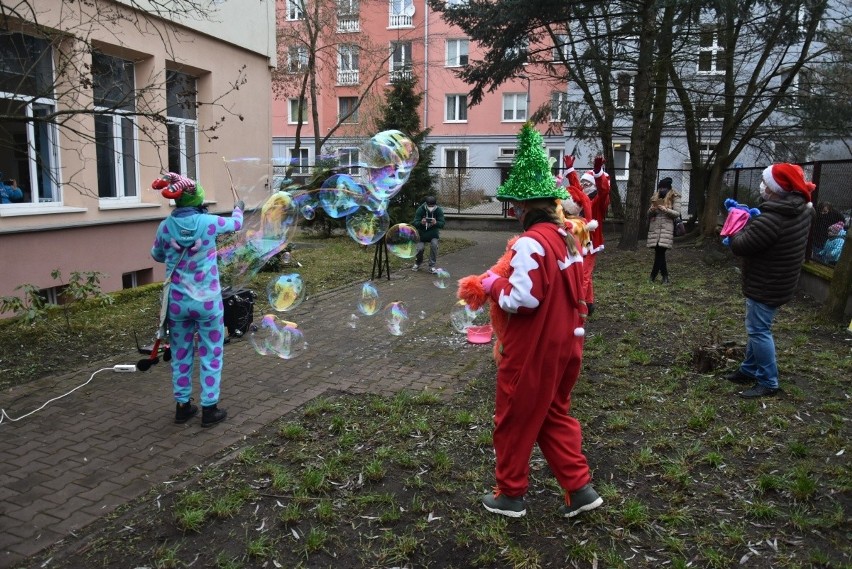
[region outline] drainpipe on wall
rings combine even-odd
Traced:
[[[428,93],[429,89],[428,74],[428,51],[429,44],[428,21],[429,14],[428,7],[428,0],[424,0],[424,74],[423,82],[424,96],[423,123],[422,128],[428,128],[428,112],[429,98]]]

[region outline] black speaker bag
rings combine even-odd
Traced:
[[[230,336],[235,336],[239,337],[248,332],[253,321],[254,304],[256,295],[253,291],[245,289],[224,289],[222,295],[224,310],[224,323]]]

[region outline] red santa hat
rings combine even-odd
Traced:
[[[811,200],[811,192],[816,188],[815,184],[808,182],[805,178],[803,169],[798,165],[787,163],[778,163],[770,166],[765,169],[762,174],[762,178],[764,183],[770,191],[780,196],[784,196],[791,193],[800,193],[807,199],[808,205],[812,207]]]
[[[594,172],[591,170],[587,170],[589,171],[584,172],[580,179],[582,181],[584,180],[593,184],[595,183],[595,179]]]

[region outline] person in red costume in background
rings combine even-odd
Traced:
[[[610,204],[610,182],[609,175],[602,169],[606,161],[602,155],[595,156],[593,170],[586,171],[580,178],[579,183],[584,193],[589,199],[591,210],[590,212],[583,211],[580,215],[588,220],[597,220],[597,227],[591,231],[592,247],[583,259],[585,297],[588,309],[588,315],[592,316],[595,301],[594,297],[593,274],[596,262],[596,254],[604,248],[603,224]],[[567,155],[562,159],[567,169],[566,176],[570,186],[577,175],[574,169],[575,156]]]

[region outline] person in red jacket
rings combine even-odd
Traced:
[[[595,300],[594,293],[593,276],[597,253],[604,249],[604,242],[603,225],[610,203],[610,182],[609,175],[602,169],[606,161],[602,155],[595,156],[593,170],[586,171],[580,178],[580,184],[590,203],[591,211],[583,212],[582,216],[586,218],[597,222],[597,227],[591,231],[592,246],[584,260],[584,277],[585,297],[590,316],[593,312]],[[574,172],[574,156],[568,155],[563,160],[568,171],[569,180],[572,173],[576,176]]]
[[[483,506],[490,512],[512,517],[526,515],[525,495],[528,489],[529,463],[534,444],[538,445],[564,492],[564,501],[559,511],[562,516],[571,517],[599,506],[604,502],[592,487],[588,463],[582,451],[581,425],[569,414],[572,391],[581,370],[585,309],[582,265],[583,258],[576,240],[566,229],[557,211],[557,200],[567,199],[567,193],[552,178],[540,135],[527,124],[521,129],[518,160],[508,180],[498,188],[497,199],[509,201],[525,232],[511,246],[508,277],[489,270],[481,281],[483,289],[493,303],[510,316],[502,337],[502,356],[498,365],[493,440],[496,458],[496,488],[482,497]]]

